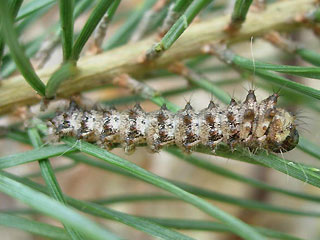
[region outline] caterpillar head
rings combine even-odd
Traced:
[[[289,151],[295,148],[299,141],[299,135],[294,122],[295,121],[295,117],[291,115],[287,110],[277,108],[277,113],[272,121],[267,135],[268,141],[268,148],[272,151],[276,153],[285,152]]]

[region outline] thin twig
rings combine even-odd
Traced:
[[[102,46],[103,41],[106,36],[107,31],[109,24],[109,16],[108,11],[103,17],[100,22],[97,28],[94,33],[94,44],[95,52],[98,53],[102,52],[101,46]]]
[[[171,102],[167,100],[162,96],[161,97],[161,93],[144,83],[140,82],[127,74],[123,74],[118,76],[114,79],[114,83],[120,86],[128,89],[132,92],[138,94],[143,98],[145,99],[149,99],[150,100],[156,104],[162,106],[160,105],[166,104],[166,107],[171,111],[175,112],[179,110],[180,109],[178,106]]]
[[[164,20],[159,32],[159,36],[162,37],[167,33],[174,24],[184,12],[187,8],[192,2],[194,0],[177,0],[172,3],[171,3],[169,7],[168,12],[165,19]]]
[[[203,53],[210,54],[216,56],[219,60],[228,65],[230,65],[237,71],[241,74],[243,71],[244,70],[240,69],[234,65],[232,61],[235,55],[227,46],[226,44],[222,44],[219,43],[215,44],[208,44],[203,47]]]
[[[102,52],[102,44],[104,39],[105,39],[108,28],[109,25],[119,5],[121,1],[122,0],[115,0],[102,18],[97,28],[94,33],[94,43],[93,45],[94,53],[98,53]]]
[[[163,22],[163,24],[160,29],[159,34],[159,36],[163,37],[168,31],[171,27],[176,21],[179,17],[180,15],[176,12],[174,10],[175,5],[173,2],[169,7],[167,15]]]
[[[161,9],[163,9],[167,3],[169,1],[165,0],[159,0],[159,1],[155,3],[155,4],[152,8],[145,12],[137,27],[130,40],[132,42],[136,42],[143,38],[144,35],[147,30],[150,23],[151,20],[152,22],[152,18],[154,18],[156,14],[158,14]]]
[[[156,97],[160,93],[155,90],[142,82],[139,81],[133,78],[127,74],[122,74],[113,79],[113,83],[121,87],[128,88],[132,93],[137,94],[138,94],[144,98],[150,99],[148,98]]]
[[[40,49],[35,56],[33,60],[34,63],[35,61],[36,68],[39,69],[43,68],[43,67],[49,59],[51,57],[52,53],[57,46],[59,45],[60,41],[60,36],[58,35],[54,35],[56,36],[51,36],[49,37],[41,44]]]
[[[264,38],[275,46],[283,50],[288,53],[293,54],[297,51],[296,50],[302,47],[303,46],[290,40],[281,36],[280,33],[276,32],[273,31],[265,35]]]

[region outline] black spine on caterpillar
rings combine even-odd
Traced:
[[[278,153],[292,150],[298,144],[299,136],[294,122],[296,118],[286,110],[276,107],[278,95],[274,94],[259,103],[257,101],[253,90],[250,90],[244,102],[239,104],[234,100],[224,109],[210,101],[209,106],[197,113],[188,102],[184,109],[176,113],[170,112],[165,105],[155,112],[147,113],[137,103],[133,108],[123,112],[119,112],[114,108],[84,110],[72,102],[68,110],[58,114],[48,122],[49,138],[58,142],[62,136],[72,136],[90,142],[95,143],[104,148],[110,149],[115,145],[120,144],[126,153],[132,153],[137,145],[147,144],[153,152],[158,152],[164,147],[171,145],[176,145],[184,151],[189,152],[200,144],[205,146],[214,151],[219,143],[225,143],[232,149],[237,146],[242,146],[254,150],[259,148]]]

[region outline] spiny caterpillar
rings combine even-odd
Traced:
[[[137,145],[146,144],[154,152],[159,152],[164,146],[175,145],[188,153],[200,143],[214,151],[219,143],[225,143],[232,149],[238,146],[243,146],[251,150],[262,149],[276,153],[290,151],[298,144],[299,136],[294,122],[295,117],[285,110],[276,106],[278,97],[276,93],[258,103],[253,90],[250,90],[243,103],[237,103],[233,98],[228,106],[224,109],[210,101],[209,106],[199,112],[195,111],[189,103],[181,110],[176,113],[170,112],[164,104],[158,111],[146,113],[138,103],[131,109],[120,113],[114,108],[84,110],[72,101],[68,110],[58,114],[48,122],[49,132],[49,138],[57,140],[64,136],[72,136],[98,145],[105,148],[110,149],[116,145],[121,144],[127,154],[132,153]]]

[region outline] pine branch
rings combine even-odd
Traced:
[[[155,41],[151,39],[141,41],[134,44],[128,44],[122,47],[97,55],[80,59],[78,63],[79,72],[76,76],[62,84],[57,94],[64,97],[76,93],[109,83],[116,76],[123,73],[128,73],[134,77],[138,77],[154,69],[163,68],[174,62],[193,57],[202,54],[202,49],[205,44],[210,43],[216,43],[224,40],[228,45],[236,42],[249,40],[251,36],[260,36],[271,30],[280,31],[290,31],[301,26],[302,22],[297,22],[296,19],[304,15],[315,7],[316,0],[299,0],[293,1],[287,0],[272,4],[263,12],[253,13],[248,16],[237,36],[231,37],[223,33],[223,31],[230,21],[230,16],[216,17],[210,20],[195,24],[189,27],[187,31],[180,37],[176,43],[161,56],[149,65],[142,64],[139,60],[152,45]],[[22,76],[18,76],[2,81],[0,89],[0,114],[13,111],[15,106],[23,105],[38,102],[40,98],[36,93],[25,81]],[[46,83],[57,67],[55,68],[45,69],[37,72],[41,80]],[[281,14],[274,14],[274,12],[281,12]]]

